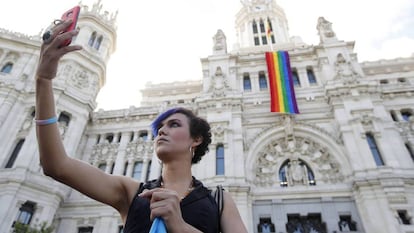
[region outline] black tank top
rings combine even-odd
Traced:
[[[217,205],[214,199],[210,194],[211,190],[207,189],[202,183],[193,177],[194,188],[180,203],[182,215],[185,222],[191,225],[204,233],[218,233],[218,218],[219,214]],[[138,196],[144,189],[152,189],[161,186],[161,177],[158,179],[150,181],[145,184],[141,184],[134,199],[130,205],[128,214],[123,233],[148,233],[151,227],[152,222],[150,219],[150,215],[149,200]]]

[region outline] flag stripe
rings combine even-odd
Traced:
[[[272,79],[269,79],[269,85],[271,100],[271,112],[278,112],[279,110],[279,105],[278,107],[279,102],[276,90],[277,90],[276,81],[273,77]],[[274,58],[273,53],[266,53],[266,58],[268,70],[269,72],[269,76],[274,77],[275,77]]]
[[[293,81],[290,64],[290,60],[289,55],[287,51],[279,51],[275,52],[266,52],[265,54],[268,71],[270,92],[271,102],[271,112],[292,113],[299,113],[296,101],[296,97],[294,92],[294,88]]]
[[[289,76],[290,76],[290,80],[289,84],[291,92],[291,96],[290,97],[292,100],[292,107],[293,113],[299,113],[298,106],[297,107],[296,97],[294,89],[294,85],[292,72],[290,64],[290,58],[288,53],[286,50],[286,63]]]

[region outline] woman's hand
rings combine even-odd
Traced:
[[[151,217],[150,215],[152,221],[156,217],[162,217],[167,224],[172,220],[177,220],[177,217],[183,221],[182,218],[180,204],[180,199],[178,193],[172,190],[167,189],[163,188],[157,188],[145,191],[138,196],[150,199]]]
[[[77,45],[70,46],[66,46],[62,47],[61,45],[65,40],[69,39],[78,34],[78,30],[67,32],[63,31],[70,25],[72,21],[68,20],[58,24],[50,29],[51,38],[43,43],[41,47],[39,62],[37,70],[37,78],[41,78],[50,80],[56,77],[57,71],[58,63],[61,57],[67,53],[78,50],[82,50],[82,47]]]
[[[180,232],[180,229],[186,225],[189,225],[183,220],[180,205],[181,198],[179,197],[178,193],[172,190],[167,189],[163,188],[157,188],[145,191],[138,196],[150,199],[151,216],[150,214],[151,221],[156,217],[161,217],[163,218],[169,232]]]

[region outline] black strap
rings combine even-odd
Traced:
[[[217,189],[211,192],[213,193],[211,193],[217,204],[218,208],[218,222],[220,233],[221,231],[221,219],[224,203],[223,193],[223,189],[222,185],[217,185],[216,188]]]

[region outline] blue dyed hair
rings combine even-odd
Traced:
[[[162,113],[152,122],[151,126],[154,138],[158,135],[159,128],[162,124],[162,122],[170,116],[176,113],[180,113],[185,115],[188,118],[190,134],[192,138],[201,138],[202,142],[194,150],[194,156],[192,159],[192,163],[194,164],[200,161],[202,157],[209,151],[208,146],[211,142],[211,137],[210,126],[206,120],[197,116],[190,110],[180,107],[176,107],[178,108],[173,108],[166,111]]]
[[[172,108],[160,114],[151,124],[152,132],[154,137],[158,135],[158,131],[159,127],[160,126],[162,121],[163,121],[170,116],[178,112],[180,108]]]

